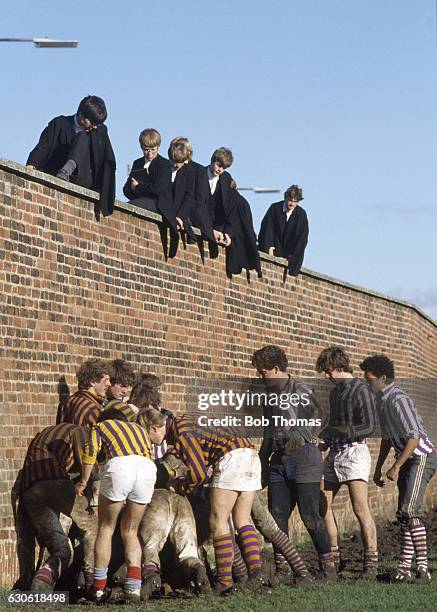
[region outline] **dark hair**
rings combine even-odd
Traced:
[[[153,375],[147,374],[139,374],[130,396],[129,402],[135,405],[140,410],[153,406],[157,409],[159,409],[161,402],[161,398],[155,378],[160,382],[158,378]]]
[[[97,419],[97,423],[109,420],[117,420],[125,422],[129,422],[127,416],[120,410],[114,407],[112,407],[102,411]]]
[[[107,116],[107,111],[105,103],[100,97],[89,95],[82,99],[79,105],[77,112],[79,114],[90,121],[94,125],[100,125],[106,120]]]
[[[332,346],[323,350],[318,357],[316,364],[316,371],[320,373],[323,372],[329,373],[336,369],[342,371],[352,373],[353,369],[351,368],[349,358],[344,349],[338,346]]]
[[[301,188],[297,185],[291,185],[291,186],[287,188],[284,194],[284,198],[290,197],[292,199],[300,201],[303,200],[303,195],[302,188]]]
[[[145,383],[147,382],[149,386],[158,389],[162,384],[162,382],[160,378],[156,375],[149,373],[139,373],[137,377],[136,382],[140,382],[141,381]]]
[[[90,389],[92,382],[99,382],[104,375],[110,375],[110,365],[108,361],[96,358],[93,358],[86,361],[82,364],[77,372],[78,388],[81,389]]]
[[[136,379],[136,375],[131,365],[126,361],[122,359],[115,359],[110,362],[110,379],[111,385],[119,384],[125,386],[133,386]]]
[[[395,371],[393,362],[385,355],[381,354],[375,354],[364,359],[360,364],[360,368],[365,372],[371,372],[375,376],[379,378],[384,375],[389,379],[393,380],[395,377]]]
[[[275,366],[282,372],[286,372],[288,365],[288,360],[284,351],[279,347],[275,345],[267,345],[254,352],[252,359],[252,365],[258,370],[272,370]]]

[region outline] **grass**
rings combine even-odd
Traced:
[[[212,612],[216,611],[261,612],[287,612],[295,610],[300,612],[330,609],[336,612],[349,612],[353,609],[363,612],[372,611],[409,611],[414,610],[435,611],[437,607],[437,579],[430,585],[400,584],[385,584],[374,582],[364,582],[353,579],[342,579],[335,583],[322,583],[308,587],[279,587],[256,593],[235,594],[227,597],[206,596],[202,597],[175,597],[147,603],[140,606],[122,606],[123,612],[137,612],[141,610],[160,612]],[[62,606],[24,605],[12,605],[7,602],[8,592],[2,591],[0,595],[0,611],[16,610],[33,612],[35,610],[60,610]],[[85,606],[75,606],[76,611],[82,609],[87,612],[100,612],[104,609],[116,610],[118,606],[100,606],[89,605]],[[437,564],[435,562],[432,568],[437,576]]]
[[[136,606],[105,605],[101,606],[89,605],[70,607],[75,612],[101,612],[105,610],[132,612],[146,611],[151,612],[288,612],[292,611],[307,612],[329,611],[336,612],[368,612],[372,611],[385,612],[411,612],[417,610],[421,612],[435,612],[437,608],[437,514],[433,512],[427,516],[428,532],[428,546],[431,572],[434,580],[430,585],[402,584],[386,584],[374,581],[361,581],[351,577],[340,578],[336,583],[316,582],[314,586],[289,587],[283,586],[252,593],[248,592],[235,594],[225,597],[212,596],[194,597],[189,595],[168,597]],[[398,554],[398,527],[390,523],[379,526],[378,534],[383,560],[379,569],[382,573],[395,566]],[[6,611],[34,612],[44,610],[58,611],[66,607],[58,605],[8,604],[9,591],[0,591],[0,612]],[[353,576],[360,564],[360,547],[358,542],[349,538],[350,542],[343,541],[342,549],[350,560],[350,576]],[[312,545],[308,544],[301,553],[314,569],[316,556]]]

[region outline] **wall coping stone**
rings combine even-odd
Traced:
[[[99,202],[99,194],[92,190],[69,183],[63,180],[4,158],[0,158],[0,169],[25,178],[31,181],[51,187],[60,192],[78,196],[94,203]],[[428,315],[415,304],[345,281],[302,267],[301,275],[316,279],[373,297],[406,307],[414,311],[437,328],[437,322]],[[127,202],[115,200],[114,209],[119,211],[139,217],[156,224],[162,223],[162,215],[141,209]],[[260,258],[262,262],[268,262],[274,266],[280,267],[283,271],[287,268],[288,264],[286,259],[260,252]],[[194,232],[199,236],[201,231],[193,227]]]

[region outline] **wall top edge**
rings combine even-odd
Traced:
[[[71,184],[52,176],[0,157],[0,169],[25,178],[31,181],[51,187],[59,191],[84,198],[94,203],[99,201],[99,194],[95,191]],[[302,267],[301,276],[312,278],[342,287],[366,295],[387,301],[411,309],[437,328],[437,322],[423,311],[415,304],[345,281]],[[159,214],[143,210],[129,203],[116,200],[113,209],[145,219],[154,223],[162,222],[162,218]],[[284,270],[287,268],[287,259],[273,256],[260,252],[261,262],[267,262]],[[200,235],[199,229],[193,228],[195,233]],[[293,278],[292,282],[299,282],[298,278]]]

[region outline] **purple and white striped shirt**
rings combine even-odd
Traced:
[[[334,387],[330,394],[330,411],[329,424],[320,435],[331,450],[338,451],[357,443],[366,443],[366,437],[373,434],[375,427],[375,402],[374,397],[365,381],[360,378],[355,377],[343,380]]]
[[[404,391],[394,383],[390,383],[378,396],[377,401],[377,409],[380,420],[383,438],[389,439],[395,451],[396,458],[402,453],[408,440],[412,438],[419,438],[419,443],[412,454],[420,456],[431,453],[434,447],[428,437],[422,418],[417,411],[413,399]]]

